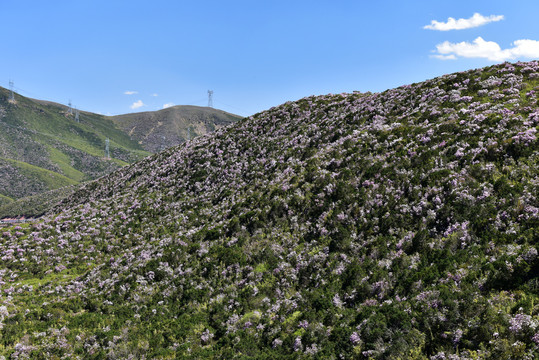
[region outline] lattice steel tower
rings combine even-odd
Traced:
[[[213,90],[208,90],[208,107],[213,108],[213,92],[214,94]]]
[[[105,142],[105,157],[108,159],[110,159],[109,142],[109,139],[107,138]]]
[[[7,99],[11,102],[13,102],[15,100],[14,97],[14,90],[13,92],[14,83],[11,79],[9,82],[10,92],[9,99]]]

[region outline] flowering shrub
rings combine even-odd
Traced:
[[[399,358],[460,359],[533,358],[537,353],[538,294],[539,154],[535,134],[539,64],[532,62],[500,65],[446,76],[376,94],[346,94],[311,97],[278,106],[211,134],[153,156],[84,186],[39,223],[6,230],[0,238],[0,281],[3,333],[0,350],[5,356],[43,358],[345,358],[374,359]]]

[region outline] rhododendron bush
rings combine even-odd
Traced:
[[[8,358],[94,358],[169,359],[173,358],[406,359],[530,359],[539,354],[539,199],[539,150],[537,141],[539,68],[538,62],[499,65],[455,74],[375,94],[357,93],[309,97],[279,106],[187,143],[167,150],[84,186],[38,223],[5,230],[0,236],[1,326],[0,351]]]

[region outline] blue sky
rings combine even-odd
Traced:
[[[312,95],[357,91],[379,91],[457,71],[481,67],[504,61],[530,60],[539,57],[539,27],[536,19],[539,9],[537,1],[353,1],[280,1],[187,1],[157,0],[147,1],[83,0],[55,1],[0,0],[0,14],[3,32],[0,62],[0,86],[8,88],[9,80],[14,81],[16,91],[23,95],[67,104],[69,100],[79,109],[106,114],[158,110],[170,104],[207,106],[207,90],[214,90],[214,107],[246,116],[289,101]],[[463,27],[465,29],[440,31],[444,28]]]

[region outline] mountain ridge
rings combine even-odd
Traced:
[[[15,94],[15,102],[9,101],[9,90],[0,87],[0,126],[2,130],[0,136],[0,192],[3,204],[28,196],[35,195],[64,186],[93,179],[150,154],[150,151],[144,150],[144,146],[156,150],[177,144],[184,139],[159,139],[159,148],[152,145],[151,139],[134,140],[114,123],[114,117],[108,117],[74,109],[70,112],[67,106],[53,102],[28,98]],[[49,171],[57,181],[48,181],[43,175],[43,171]],[[110,159],[105,159],[106,141],[110,141]],[[153,116],[156,122],[167,122],[166,118],[158,114]],[[193,137],[209,129],[204,128],[197,133],[193,130]],[[235,121],[239,118],[222,112]],[[182,122],[187,125],[191,124],[188,118]],[[79,123],[75,118],[75,110],[79,115]],[[14,178],[18,179],[14,187]],[[126,114],[128,119],[133,114]]]

